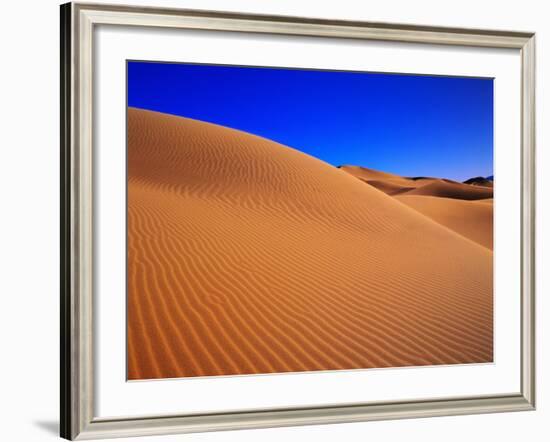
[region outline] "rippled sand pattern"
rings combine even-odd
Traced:
[[[137,109],[128,109],[128,379],[141,379],[465,363],[493,361],[492,251],[351,175],[298,151],[249,134],[203,122]]]

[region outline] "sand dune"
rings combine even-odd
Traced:
[[[420,179],[412,179],[389,173],[366,168],[365,167],[344,165],[338,168],[366,183],[380,190],[389,195],[396,195],[404,193],[427,184],[434,180],[430,178]]]
[[[395,197],[401,202],[429,217],[435,221],[476,242],[492,250],[493,246],[493,208],[491,204],[484,203],[485,200],[471,201],[459,199],[416,195],[399,195]]]
[[[414,187],[403,186],[394,182],[390,180],[386,181],[378,180],[370,180],[366,183],[380,190],[389,195],[395,196],[404,193],[416,188]]]
[[[493,246],[493,224],[492,192],[493,182],[483,177],[472,178],[461,183],[452,180],[427,177],[402,177],[398,175],[357,166],[341,166],[340,168],[353,176],[387,194],[393,196],[410,207],[427,216],[438,223],[492,250]],[[478,203],[484,203],[481,208]],[[478,187],[491,189],[484,190]]]
[[[475,185],[479,186],[488,187],[492,188],[494,185],[493,181],[483,177],[473,177],[463,182],[466,184]]]
[[[422,195],[469,200],[479,200],[493,197],[493,188],[464,184],[441,179],[433,181],[423,186],[411,190],[407,192],[407,195]]]
[[[493,360],[492,252],[345,172],[297,151],[253,135],[202,122],[136,109],[128,109],[128,367],[129,379],[241,374],[483,362]]]
[[[384,181],[391,181],[400,182],[404,185],[414,185],[414,180],[403,177],[402,176],[390,173],[367,168],[366,167],[350,165],[343,165],[338,168],[362,180],[367,181],[371,180]]]

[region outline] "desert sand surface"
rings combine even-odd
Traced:
[[[492,250],[493,248],[493,209],[492,204],[488,204],[481,200],[476,201],[429,196],[411,195],[397,195],[397,200],[425,215],[442,225],[451,229],[465,237],[470,239]]]
[[[421,186],[432,182],[435,179],[429,178],[415,179],[403,177],[398,175],[371,169],[365,167],[349,165],[343,165],[338,168],[342,170],[364,182],[390,195],[396,195],[407,192]]]
[[[428,177],[406,177],[358,166],[345,165],[339,168],[351,175],[391,196],[442,225],[479,244],[493,250],[493,181],[480,177],[471,178],[461,183],[447,179]]]
[[[132,108],[128,109],[128,379],[143,379],[447,364],[492,362],[493,354],[492,250],[473,240],[425,214],[417,203],[400,201],[344,171],[298,151],[263,138],[205,122]]]
[[[391,180],[386,181],[382,180],[369,180],[365,182],[389,195],[393,196],[408,192],[409,191],[415,189],[415,187],[405,186],[399,184]]]
[[[493,189],[488,187],[464,184],[443,179],[438,179],[424,185],[418,187],[407,192],[407,195],[424,195],[459,199],[466,200],[479,200],[493,197]]]

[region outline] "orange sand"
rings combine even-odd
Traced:
[[[493,361],[492,251],[424,215],[419,205],[387,194],[330,165],[295,150],[249,134],[203,122],[136,109],[128,109],[128,379],[263,373],[485,362]]]
[[[429,196],[409,195],[403,195],[395,197],[401,202],[429,217],[435,221],[476,242],[492,250],[493,248],[493,209],[492,204],[488,204],[483,200],[473,201]]]
[[[493,189],[489,187],[478,186],[454,182],[449,180],[442,180],[435,180],[423,186],[410,190],[406,195],[424,195],[440,197],[453,198],[465,200],[479,200],[493,197]]]

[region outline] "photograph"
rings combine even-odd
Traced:
[[[126,60],[127,135],[126,218],[127,376],[128,381],[194,377],[249,375],[494,363],[493,322],[493,190],[500,177],[494,177],[494,78],[315,69],[278,66],[250,66]]]

